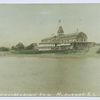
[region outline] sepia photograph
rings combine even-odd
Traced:
[[[34,3],[29,4],[0,4],[0,70],[0,96],[5,97],[5,96],[16,97],[73,97],[96,97],[100,96],[100,56],[100,3],[43,3],[38,4]]]

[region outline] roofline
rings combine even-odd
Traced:
[[[96,42],[92,42],[80,41],[81,42],[76,41],[78,42],[69,42],[63,43],[63,44],[74,43],[94,43]],[[48,42],[50,43],[45,42],[43,43],[38,43],[41,44],[62,44],[61,42],[50,42],[52,43]]]

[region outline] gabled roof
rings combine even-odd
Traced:
[[[76,33],[65,34],[68,35],[77,35],[84,32],[74,32]]]
[[[48,40],[54,37],[48,37],[41,40]]]
[[[77,32],[73,33],[67,34],[60,36],[62,37],[64,37],[67,36],[65,37],[69,36],[67,37],[74,36],[75,37],[79,35],[80,33],[84,34],[86,33],[80,32]]]
[[[76,37],[80,34],[83,34],[87,37],[85,33],[81,32],[74,32],[76,33],[64,34],[59,34],[52,37],[50,37],[42,39],[42,41],[45,40],[43,41],[47,40],[51,40],[52,42],[52,39],[57,38],[55,39],[57,42],[57,39],[60,39],[60,41],[62,37],[62,39],[65,38],[72,38],[70,39],[78,38]]]

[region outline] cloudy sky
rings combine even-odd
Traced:
[[[0,4],[0,46],[4,46],[11,47],[12,45],[16,45],[17,43],[21,42],[26,46],[32,43],[39,43],[43,38],[51,36],[54,33],[56,36],[59,25],[58,21],[61,20],[61,24],[64,30],[64,33],[67,34],[75,32],[78,27],[78,30],[83,32],[87,34],[88,38],[88,41],[100,42],[100,4]]]

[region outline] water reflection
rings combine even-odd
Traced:
[[[99,94],[100,92],[100,88],[99,90],[100,84],[100,59],[98,58],[72,58],[74,59],[70,58],[46,58],[28,57],[4,57],[0,58],[0,68],[1,66],[0,74],[0,81],[1,79],[0,86],[0,93],[38,93],[42,92],[43,93],[47,93],[56,94],[57,92],[68,93],[85,93],[89,92],[94,93],[94,92]]]

